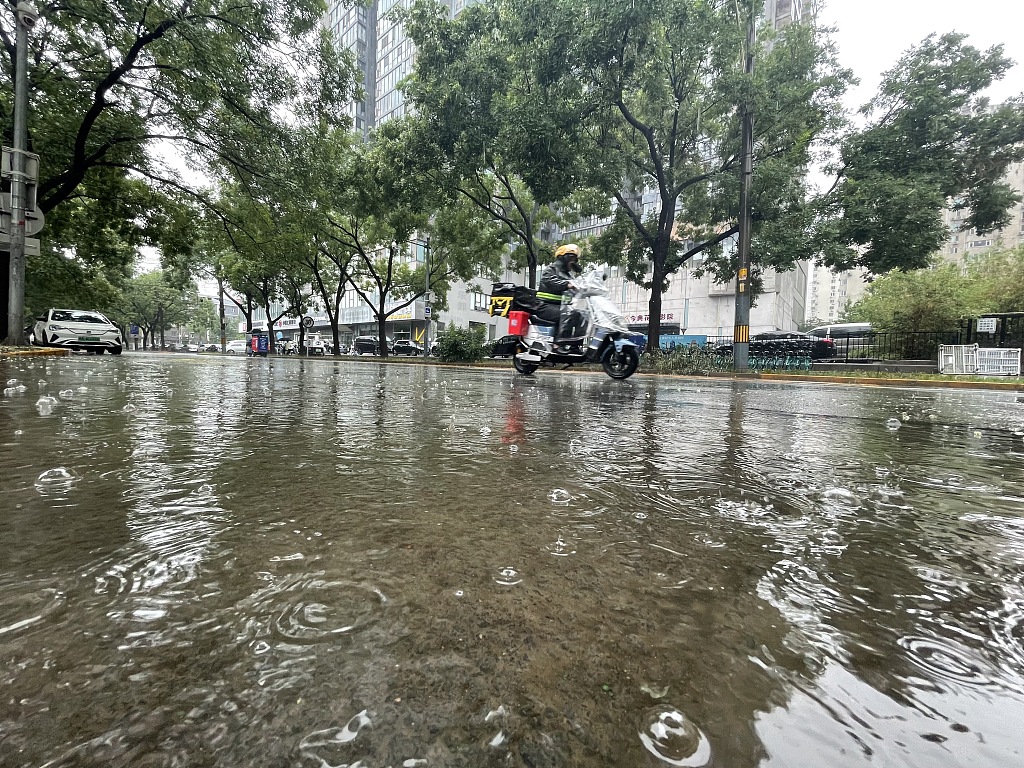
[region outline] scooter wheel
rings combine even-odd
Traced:
[[[639,364],[639,356],[635,346],[626,346],[622,348],[621,352],[617,351],[614,345],[610,344],[606,349],[601,361],[604,370],[612,379],[625,379],[632,375],[637,369]]]
[[[514,355],[513,355],[512,359],[515,370],[522,375],[531,375],[537,370],[538,365],[531,363],[523,362]]]

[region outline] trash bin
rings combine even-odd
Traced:
[[[269,337],[267,333],[262,331],[252,331],[248,354],[251,356],[267,356],[269,351]]]

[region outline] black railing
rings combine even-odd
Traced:
[[[753,358],[772,358],[791,350],[804,355],[804,348],[809,346],[811,356],[816,363],[851,363],[879,361],[918,360],[937,361],[940,345],[953,345],[967,342],[961,341],[962,335],[957,332],[875,332],[864,336],[832,339],[830,345],[828,341],[801,339],[750,339],[749,355]],[[732,356],[732,337],[709,337],[706,346],[720,354]]]

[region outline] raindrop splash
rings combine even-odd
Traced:
[[[522,583],[522,579],[519,573],[512,567],[503,567],[493,581],[498,584],[504,586],[514,586]]]
[[[42,472],[37,479],[35,484],[38,490],[43,491],[58,490],[62,490],[70,488],[82,478],[72,469],[64,467],[57,467]]]
[[[890,431],[896,431],[900,429],[902,425],[902,423],[899,419],[895,418],[891,418],[886,421],[885,427]]]
[[[711,764],[711,746],[704,733],[682,713],[672,709],[652,709],[644,717],[638,734],[644,747],[664,764],[681,768],[698,768]]]
[[[548,499],[554,504],[562,506],[568,505],[572,498],[571,494],[566,489],[555,488],[548,495]]]

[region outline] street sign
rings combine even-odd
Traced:
[[[301,321],[302,327],[307,329],[312,328],[315,322],[314,318],[310,316],[304,316]]]
[[[428,305],[424,307],[424,316],[428,319],[431,315],[431,307]]]
[[[977,322],[977,332],[982,333],[996,333],[997,318],[987,317],[989,318],[979,318]]]
[[[26,237],[25,242],[25,256],[40,256],[40,241],[36,238],[32,238]],[[6,232],[0,232],[0,252],[6,251],[10,252],[10,234]]]

